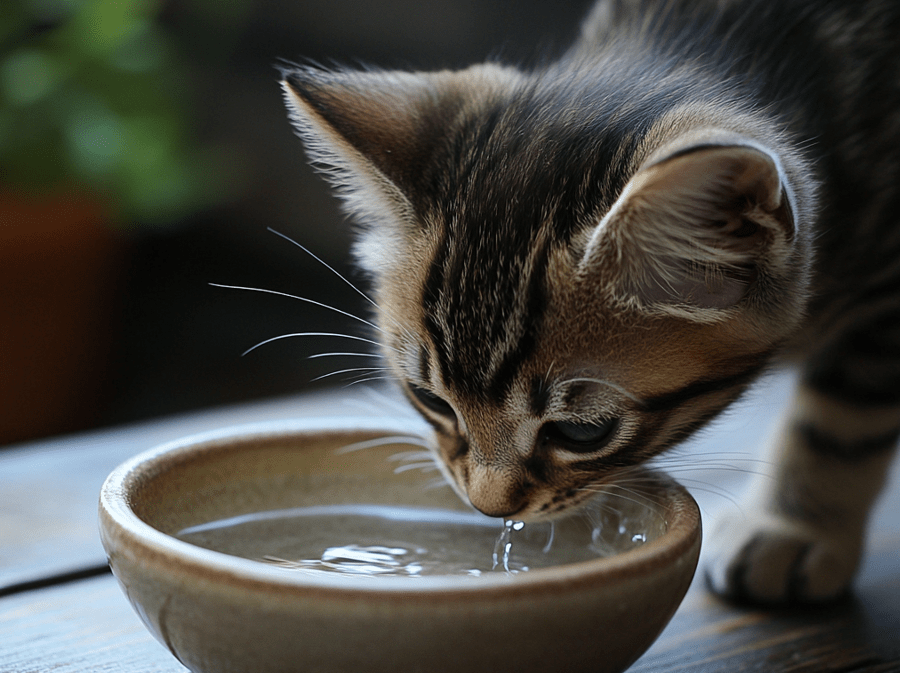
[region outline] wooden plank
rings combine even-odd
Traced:
[[[794,673],[872,673],[900,671],[900,566],[896,551],[900,546],[900,535],[891,538],[883,537],[872,549],[862,569],[854,595],[846,601],[827,607],[772,611],[741,609],[721,601],[708,593],[698,577],[672,622],[653,646],[630,670],[634,673],[658,673],[726,671],[755,671]]]
[[[19,584],[102,565],[106,562],[97,531],[97,500],[101,486],[109,472],[125,459],[161,443],[203,431],[247,423],[286,418],[343,415],[372,415],[371,396],[361,389],[337,390],[184,415],[156,421],[28,444],[0,451],[0,591]]]
[[[152,638],[131,608],[111,575],[2,598],[0,604],[0,670],[21,673],[85,673],[92,672],[115,673],[186,673],[186,669],[160,644]]]
[[[852,597],[835,605],[813,608],[769,611],[736,607],[718,599],[708,592],[699,573],[675,617],[654,645],[629,671],[636,673],[714,672],[755,671],[769,673],[900,673],[900,461],[895,461],[888,486],[872,516],[867,549]],[[734,506],[728,503],[720,511]]]

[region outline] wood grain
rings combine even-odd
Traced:
[[[734,607],[708,594],[698,578],[670,625],[652,647],[630,670],[634,673],[733,671],[759,671],[782,673],[875,673],[900,671],[900,563],[896,551],[900,546],[900,537],[881,538],[865,562],[853,597],[836,605],[804,609],[767,611]]]
[[[372,398],[360,389],[353,391],[337,390],[221,409],[23,445],[0,451],[0,594],[7,588],[52,576],[75,572],[105,564],[106,558],[99,541],[97,518],[97,500],[103,481],[116,466],[133,455],[162,443],[203,431],[247,423],[286,418],[337,415],[371,415],[372,411],[363,406]]]
[[[7,597],[0,600],[0,671],[20,673],[98,673],[183,673],[187,671],[165,648],[152,638],[131,608],[112,576],[107,576]]]

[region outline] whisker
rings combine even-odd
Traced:
[[[330,271],[369,303],[376,308],[380,308],[374,300],[332,267],[297,241],[271,227],[267,227],[268,231],[278,236],[291,243],[299,248]]]
[[[392,444],[403,444],[427,448],[427,445],[422,438],[414,435],[395,435],[375,438],[346,445],[335,450],[335,454],[343,454],[376,447]]]
[[[615,484],[603,484],[593,489],[586,487],[578,490],[592,491],[598,494],[603,494],[611,498],[615,498],[633,503],[647,509],[657,517],[661,519],[663,516],[658,502],[631,489]],[[614,487],[626,493],[616,492],[618,493],[610,492],[609,487]],[[589,505],[584,511],[589,514],[591,508]]]
[[[361,372],[369,373],[374,372],[379,372],[388,371],[383,367],[363,367],[361,368],[351,368],[339,370],[324,374],[312,379],[311,382],[315,382],[330,377],[346,373]]]
[[[639,405],[643,406],[644,402],[641,398],[631,393],[620,385],[613,382],[601,379],[582,377],[577,378],[567,379],[559,383],[562,385],[581,382],[594,383],[606,386],[618,392]]]
[[[772,477],[771,471],[764,469],[754,469],[750,467],[744,467],[726,464],[703,464],[693,465],[689,464],[679,465],[659,465],[654,462],[652,467],[658,467],[662,470],[671,475],[681,475],[707,471],[743,475],[768,477]],[[767,464],[762,467],[771,467]]]
[[[758,475],[763,475],[768,474],[764,471],[724,464],[720,465],[711,464],[707,465],[702,464],[700,465],[677,465],[667,466],[663,468],[667,473],[685,473],[701,471],[710,471],[731,472],[743,474]]]
[[[721,462],[727,460],[768,465],[772,464],[771,461],[755,457],[751,454],[744,452],[715,452],[693,453],[688,449],[682,452],[677,448],[666,454],[662,454],[654,458],[652,462],[667,462],[688,461],[692,464],[709,460],[715,460]]]
[[[389,347],[373,340],[358,336],[338,333],[320,332],[301,332],[299,333],[284,334],[267,339],[253,346],[242,353],[242,357],[266,344],[283,339],[295,337],[319,337],[323,336],[328,337],[344,338],[363,342],[382,347],[389,348]]]
[[[327,352],[325,353],[320,353],[311,355],[306,359],[314,359],[327,357],[346,356],[366,357],[373,358],[382,358],[383,356],[377,353],[353,352]]]
[[[365,393],[370,397],[375,398],[375,402],[384,404],[392,408],[397,411],[418,419],[422,417],[412,408],[405,398],[396,398],[389,395],[382,391],[375,388],[366,388]]]
[[[428,471],[437,470],[438,468],[432,460],[428,462],[419,462],[402,465],[394,469],[393,473],[398,474],[415,469],[420,469],[424,471]]]
[[[299,248],[332,273],[372,306],[378,310],[378,314],[389,321],[402,332],[407,333],[408,331],[386,313],[381,308],[369,295],[364,292],[347,278],[318,256],[299,242],[283,233],[278,231],[271,227],[267,227],[267,230]],[[376,326],[374,328],[383,333],[385,333]]]
[[[408,460],[432,459],[432,452],[425,450],[427,451],[409,451],[399,452],[391,456],[386,460],[393,462],[398,462]]]
[[[704,482],[700,482],[693,480],[684,480],[683,485],[687,487],[690,491],[705,493],[723,498],[733,505],[739,508],[740,506],[736,497],[726,490]]]
[[[379,332],[384,333],[377,325],[365,319],[343,310],[321,302],[297,295],[269,289],[244,286],[229,285],[217,283],[209,283],[210,286],[227,289],[232,289],[249,291],[280,296],[296,300],[327,309],[360,322],[374,329]]]
[[[367,413],[370,413],[376,415],[381,415],[385,411],[373,403],[368,401],[351,398],[342,398],[342,403],[356,409],[359,409]]]
[[[411,425],[420,425],[425,432],[429,427],[420,414],[402,400],[397,399],[373,387],[365,387],[361,389],[373,399],[369,400],[350,397],[343,399],[344,403],[369,414],[382,416],[386,413],[393,414],[405,420]]]
[[[600,485],[598,491],[604,493],[610,497],[623,499],[652,509],[659,508],[659,502],[653,497],[637,491],[634,486],[630,486],[623,483],[608,483]],[[636,485],[640,482],[631,482]],[[618,492],[611,492],[614,490]],[[623,492],[628,495],[624,495]]]
[[[346,388],[355,385],[372,381],[377,381],[394,380],[392,376],[376,376],[374,377],[365,378],[353,381],[352,381],[344,386]]]

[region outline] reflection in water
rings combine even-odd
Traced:
[[[429,575],[458,575],[479,576],[489,573],[515,574],[532,569],[582,561],[625,551],[656,536],[648,525],[653,519],[645,514],[642,521],[606,507],[591,516],[554,524],[501,521],[477,513],[436,509],[353,504],[306,507],[251,513],[186,528],[177,534],[180,539],[202,547],[309,574],[336,573],[348,576],[384,576],[417,577]]]

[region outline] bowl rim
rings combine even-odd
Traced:
[[[396,417],[318,417],[300,419],[267,421],[233,426],[191,435],[164,443],[136,455],[116,467],[102,484],[99,501],[101,541],[115,571],[114,556],[124,554],[146,566],[167,569],[167,575],[177,573],[182,581],[199,582],[276,595],[281,598],[322,596],[335,601],[367,599],[410,601],[496,600],[499,593],[507,598],[566,590],[570,591],[604,582],[622,581],[631,576],[641,576],[689,556],[693,546],[697,557],[702,534],[699,508],[687,490],[666,474],[655,472],[666,492],[667,532],[638,547],[616,555],[532,570],[517,574],[493,573],[475,577],[460,575],[432,575],[414,578],[398,577],[353,577],[304,574],[193,545],[160,531],[141,519],[132,508],[131,488],[173,459],[187,460],[199,451],[233,450],[235,445],[313,435],[365,433],[411,434],[409,419]]]

